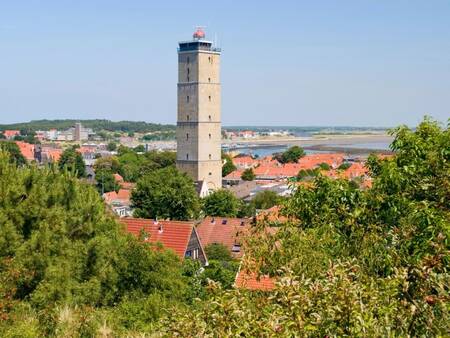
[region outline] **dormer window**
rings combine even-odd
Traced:
[[[235,243],[232,248],[232,252],[238,253],[239,251],[240,253],[241,248],[240,244],[237,244]]]

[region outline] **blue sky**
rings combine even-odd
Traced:
[[[140,120],[174,124],[176,116],[177,41],[190,39],[196,25],[203,25],[211,39],[217,34],[222,50],[222,118],[224,125],[325,125],[390,126],[404,123],[414,126],[426,112],[442,122],[450,118],[450,0],[425,0],[245,1],[132,1],[96,1],[35,1],[5,0],[0,3],[0,123],[5,123],[44,118],[96,118]]]

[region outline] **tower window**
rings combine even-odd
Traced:
[[[209,134],[209,139],[211,139],[211,134]]]
[[[208,78],[208,82],[210,83],[211,82],[211,78]]]
[[[209,120],[210,122],[211,120],[211,115],[208,116]]]
[[[213,175],[212,174],[212,172],[209,172],[209,176]]]
[[[212,63],[212,59],[209,55],[208,59],[209,63]]]
[[[186,160],[189,160],[189,154],[186,154]]]
[[[190,68],[187,68],[187,73],[189,76],[190,72]]]
[[[189,104],[189,97],[188,95],[186,99],[187,101]]]
[[[210,102],[211,102],[211,96],[208,97]]]
[[[186,140],[189,140],[189,134],[187,132],[186,136]]]
[[[186,118],[187,120],[188,122],[190,118],[190,117],[188,114]]]
[[[210,161],[212,157],[210,153],[209,156]]]

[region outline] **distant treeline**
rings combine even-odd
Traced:
[[[55,129],[62,130],[72,127],[79,121],[85,128],[91,128],[95,131],[104,130],[114,132],[137,132],[139,133],[161,131],[171,131],[175,130],[175,125],[168,125],[149,123],[142,121],[112,121],[103,119],[81,120],[66,119],[62,120],[42,120],[33,120],[29,122],[10,124],[4,124],[0,125],[0,130],[12,129],[17,130],[26,130],[30,131]]]

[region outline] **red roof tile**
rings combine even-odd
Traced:
[[[109,192],[103,194],[104,199],[107,204],[110,204],[114,202],[114,201],[118,201],[124,204],[129,205],[130,202],[131,190],[121,189],[117,192],[113,191]]]
[[[14,142],[16,143],[20,150],[23,156],[29,161],[30,161],[34,160],[34,156],[35,148],[33,144],[30,144],[25,142],[19,141]]]
[[[120,183],[124,182],[124,180],[122,176],[120,174],[116,173],[113,175],[115,179],[118,183]]]
[[[123,218],[119,221],[126,225],[126,231],[138,237],[140,236],[142,229],[150,235],[145,241],[152,243],[160,243],[167,249],[171,249],[183,260],[194,226],[194,222],[172,221],[156,221],[149,219]]]
[[[5,138],[10,139],[14,137],[15,136],[20,135],[20,131],[18,130],[5,130],[4,129],[3,134],[5,137]]]
[[[197,227],[197,232],[203,245],[206,246],[213,243],[219,243],[225,245],[232,253],[233,246],[236,244],[240,244],[240,239],[248,230],[251,226],[249,219],[214,217],[206,217]],[[234,252],[235,256],[241,256],[243,252]]]
[[[225,175],[224,180],[240,180],[241,178],[241,176],[244,170],[237,169],[230,173],[226,176]]]
[[[267,291],[273,290],[275,287],[275,279],[270,277],[267,275],[262,275],[258,277],[256,273],[251,273],[245,270],[240,270],[237,275],[235,281],[235,286],[238,288],[242,288],[250,290],[254,290]]]

